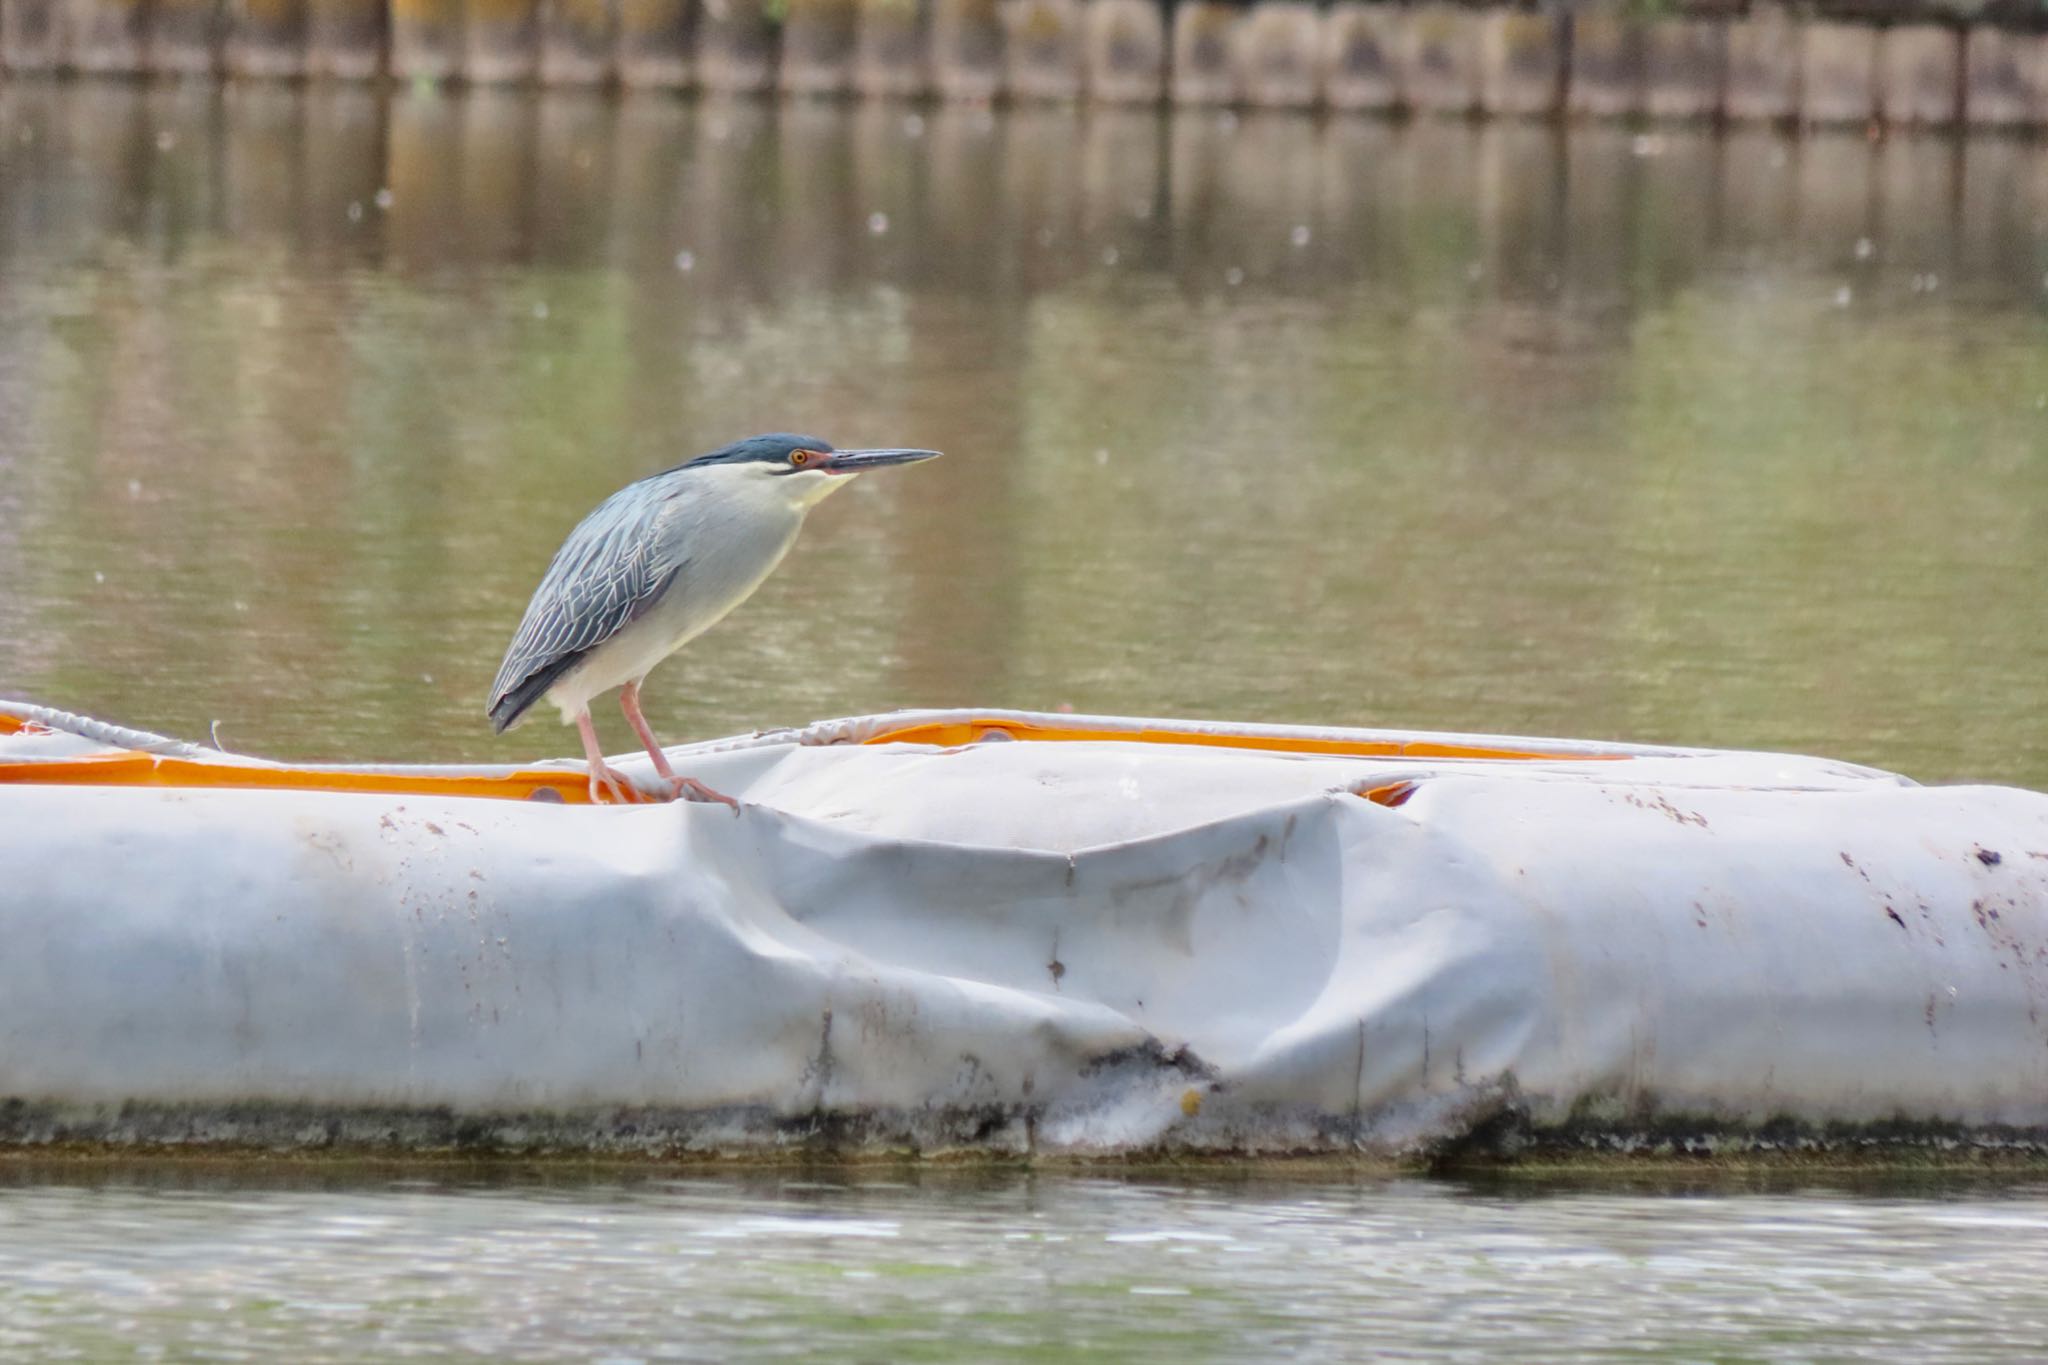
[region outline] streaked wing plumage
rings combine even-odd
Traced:
[[[586,517],[561,545],[532,598],[493,685],[488,709],[496,728],[502,731],[545,693],[547,687],[582,655],[614,636],[657,600],[681,566],[666,550],[657,531],[669,501],[658,480],[647,480],[620,490]]]

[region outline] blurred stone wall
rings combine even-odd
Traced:
[[[327,78],[692,88],[729,92],[1143,103],[1674,120],[1767,120],[1819,124],[2028,126],[2048,123],[2048,5],[2041,0],[1824,0],[1802,5],[1724,0],[1596,0],[1538,7],[1292,0],[725,0],[0,0],[0,69],[8,73],[213,75],[229,79]]]

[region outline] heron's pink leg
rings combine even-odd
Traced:
[[[625,684],[620,693],[620,704],[629,723],[649,753],[657,772],[663,779],[673,781],[676,777],[660,745],[653,735],[641,709],[639,698],[640,683],[636,680]]]
[[[620,694],[621,707],[630,724],[646,748],[660,777],[671,785],[674,797],[686,795],[692,800],[722,802],[738,812],[739,804],[734,798],[719,792],[694,778],[677,776],[673,771],[644,717],[639,702],[639,681],[626,683]]]
[[[593,804],[601,803],[600,788],[608,792],[613,803],[626,803],[630,799],[624,793],[631,787],[630,780],[606,764],[587,708],[577,716],[576,725],[584,746],[590,768],[589,795]]]

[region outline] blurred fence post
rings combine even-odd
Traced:
[[[1707,120],[1720,115],[1725,99],[1727,60],[1727,29],[1719,20],[1675,18],[1646,24],[1642,31],[1643,110],[1653,117],[1666,119]]]
[[[1477,108],[1481,93],[1482,16],[1476,12],[1447,4],[1424,4],[1407,11],[1408,36],[1402,68],[1405,97],[1412,109],[1436,113],[1467,114]]]
[[[1311,0],[1258,0],[1232,30],[1231,45],[1236,87],[1246,101],[1254,106],[1273,108],[1308,108],[1318,103],[1322,88],[1321,68],[1322,25],[1319,12]]]
[[[778,35],[764,0],[703,0],[698,24],[696,73],[699,85],[706,90],[736,93],[756,93],[774,88],[778,55]]]
[[[858,12],[856,0],[789,0],[782,30],[779,85],[785,93],[838,94],[850,88],[856,44]]]
[[[511,83],[531,80],[537,68],[539,28],[537,0],[465,0],[463,34],[463,76],[471,82],[488,84]]]
[[[383,0],[307,0],[307,71],[313,76],[360,81],[378,75],[382,67],[387,11]]]
[[[1600,118],[1622,117],[1641,111],[1643,99],[1643,24],[1613,4],[1580,5],[1573,13],[1570,43],[1570,67],[1567,102],[1572,114]]]
[[[1237,21],[1236,7],[1213,0],[1180,0],[1172,10],[1171,98],[1178,104],[1228,104],[1237,97],[1231,59],[1231,32]]]
[[[219,0],[154,0],[150,13],[149,66],[152,75],[215,75],[219,69],[221,16]]]
[[[1864,124],[1876,119],[1879,109],[1877,94],[1878,62],[1877,30],[1865,26],[1833,22],[1812,22],[1804,25],[1801,48],[1801,121],[1810,124]]]
[[[619,32],[618,71],[622,85],[638,88],[679,88],[688,85],[692,79],[698,14],[694,0],[619,0],[618,17]]]
[[[1748,15],[1729,22],[1724,37],[1725,68],[1723,110],[1729,118],[1742,121],[1784,121],[1798,114],[1801,71],[1801,34],[1798,26],[1780,5],[1754,6]]]
[[[1404,33],[1401,11],[1389,5],[1358,0],[1336,0],[1324,14],[1322,59],[1326,100],[1332,108],[1344,110],[1385,110],[1397,107],[1402,99],[1400,64]]]
[[[1072,100],[1082,92],[1083,15],[1080,0],[1000,0],[998,13],[1002,26],[1006,89],[1013,98],[1059,100]]]
[[[1567,21],[1562,15],[1544,12],[1500,9],[1486,12],[1482,19],[1480,105],[1489,115],[1554,116],[1564,105],[1567,75]]]
[[[65,0],[66,15],[63,66],[85,73],[129,74],[143,69],[148,34],[148,10],[143,0]]]
[[[265,78],[293,78],[303,75],[307,68],[308,15],[305,0],[229,0],[229,18],[225,49],[225,68],[232,75]]]
[[[0,64],[10,71],[47,71],[55,69],[62,61],[62,0],[0,0]]]
[[[1965,43],[1965,109],[1970,122],[1986,126],[2007,127],[2038,123],[2048,119],[2048,37],[1987,27],[1970,30]]]
[[[929,46],[930,37],[923,6],[916,0],[858,0],[852,83],[861,94],[904,97],[926,94],[930,89]]]
[[[583,85],[600,83],[610,78],[615,71],[618,42],[617,10],[613,0],[540,0],[538,77],[546,85]]]
[[[1003,33],[995,0],[934,0],[931,43],[933,82],[937,92],[948,99],[991,100],[1002,91]]]
[[[1091,96],[1110,103],[1157,103],[1164,91],[1167,50],[1165,10],[1156,0],[1089,0],[1085,11],[1086,75]]]
[[[1881,34],[1881,97],[1884,120],[1899,125],[1948,126],[1958,122],[1962,108],[1963,42],[1958,32],[1940,25],[1918,24],[1890,28]]]
[[[389,0],[390,32],[390,65],[393,76],[403,81],[438,81],[450,78],[459,72],[462,50],[462,0]]]

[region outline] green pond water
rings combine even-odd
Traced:
[[[1399,1181],[1119,1180],[1008,1173],[782,1174],[474,1183],[445,1179],[272,1181],[158,1172],[77,1182],[46,1177],[0,1190],[0,1353],[15,1359],[401,1360],[1226,1361],[1416,1359],[1559,1361],[2039,1360],[2048,1334],[2048,1187],[1739,1182],[1630,1188]]]
[[[1820,752],[1940,780],[2048,781],[2048,149],[2018,140],[1810,136],[1153,113],[627,99],[14,83],[0,94],[0,693],[296,759],[512,760],[577,750],[552,721],[494,739],[481,702],[527,597],[560,536],[613,487],[742,433],[790,427],[846,444],[936,445],[947,460],[866,479],[821,508],[779,576],[649,681],[648,713],[671,742],[898,706],[995,706],[1532,733]],[[633,743],[607,702],[606,741]]]
[[[1116,112],[816,104],[0,82],[0,692],[262,754],[311,759],[512,760],[575,750],[551,723],[492,738],[482,699],[528,594],[560,536],[616,485],[752,430],[809,429],[840,443],[936,445],[948,459],[866,479],[819,509],[785,569],[733,617],[653,676],[647,710],[671,741],[900,706],[997,706],[1549,734],[1818,752],[1940,780],[2048,781],[2048,147],[2022,142]],[[123,1170],[58,1165],[0,1171],[0,1357],[28,1359],[1365,1359],[2039,1359],[2048,1340],[2048,1187],[2016,1180],[1894,1187],[1777,1177],[1652,1186],[982,1174],[377,1177],[271,1165]]]

